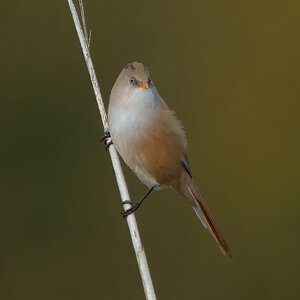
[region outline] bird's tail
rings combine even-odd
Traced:
[[[207,206],[205,202],[202,198],[197,188],[190,176],[186,182],[185,187],[181,186],[180,193],[192,203],[194,211],[202,223],[204,227],[208,229],[210,233],[216,241],[219,247],[223,254],[228,256],[231,258],[231,254],[230,249],[226,241],[214,219]]]

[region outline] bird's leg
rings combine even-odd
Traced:
[[[103,142],[105,146],[106,151],[112,143],[111,136],[110,137],[110,132],[106,130],[104,132],[104,136],[102,137],[100,141],[101,141],[101,143]]]
[[[123,217],[125,218],[132,213],[136,211],[149,194],[154,190],[155,186],[155,185],[151,187],[150,188],[147,192],[140,200],[136,202],[131,202],[133,201],[127,200],[121,201],[121,204],[131,204],[132,206],[128,209],[123,212],[122,213]]]

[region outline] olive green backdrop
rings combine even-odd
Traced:
[[[123,66],[129,62],[140,61],[147,65],[160,93],[185,126],[189,142],[188,153],[195,179],[232,249],[233,261],[223,257],[214,241],[203,228],[190,207],[173,191],[154,192],[136,214],[156,289],[158,299],[300,299],[299,274],[299,104],[300,90],[299,1],[107,1],[85,0],[87,26],[92,29],[91,52],[105,102],[107,106],[110,89]],[[1,299],[143,299],[144,295],[127,226],[120,214],[122,209],[110,159],[100,142],[103,131],[97,106],[69,10],[67,1],[2,1],[0,5],[1,38],[0,57],[0,128],[1,138],[0,219]],[[124,170],[132,199],[138,199],[147,190],[125,166]]]

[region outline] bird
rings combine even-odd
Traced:
[[[187,156],[187,144],[186,135],[182,125],[177,119],[174,113],[159,94],[152,79],[148,68],[141,63],[135,62],[126,65],[119,75],[110,93],[108,112],[108,120],[109,132],[107,133],[119,154],[128,166],[149,189],[147,193],[138,202],[122,201],[133,205],[123,213],[125,217],[135,211],[152,191],[170,188],[176,191],[191,204],[194,211],[204,226],[216,241],[223,254],[231,258],[231,251],[225,239],[194,182]]]

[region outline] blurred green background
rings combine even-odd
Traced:
[[[153,193],[136,214],[156,289],[158,299],[300,299],[299,276],[299,149],[300,7],[299,1],[107,1],[85,0],[87,25],[92,31],[91,52],[106,106],[111,88],[120,71],[128,62],[139,61],[147,65],[161,95],[184,123],[189,142],[188,153],[195,180],[232,248],[233,261],[223,257],[214,241],[203,228],[190,207],[172,190]],[[2,1],[0,5],[1,27],[0,120],[1,142],[0,219],[1,299],[143,299],[144,295],[127,226],[120,214],[119,194],[109,156],[100,143],[103,130],[97,106],[68,6],[66,1]],[[146,189],[128,169],[124,169],[132,199],[138,200]]]

